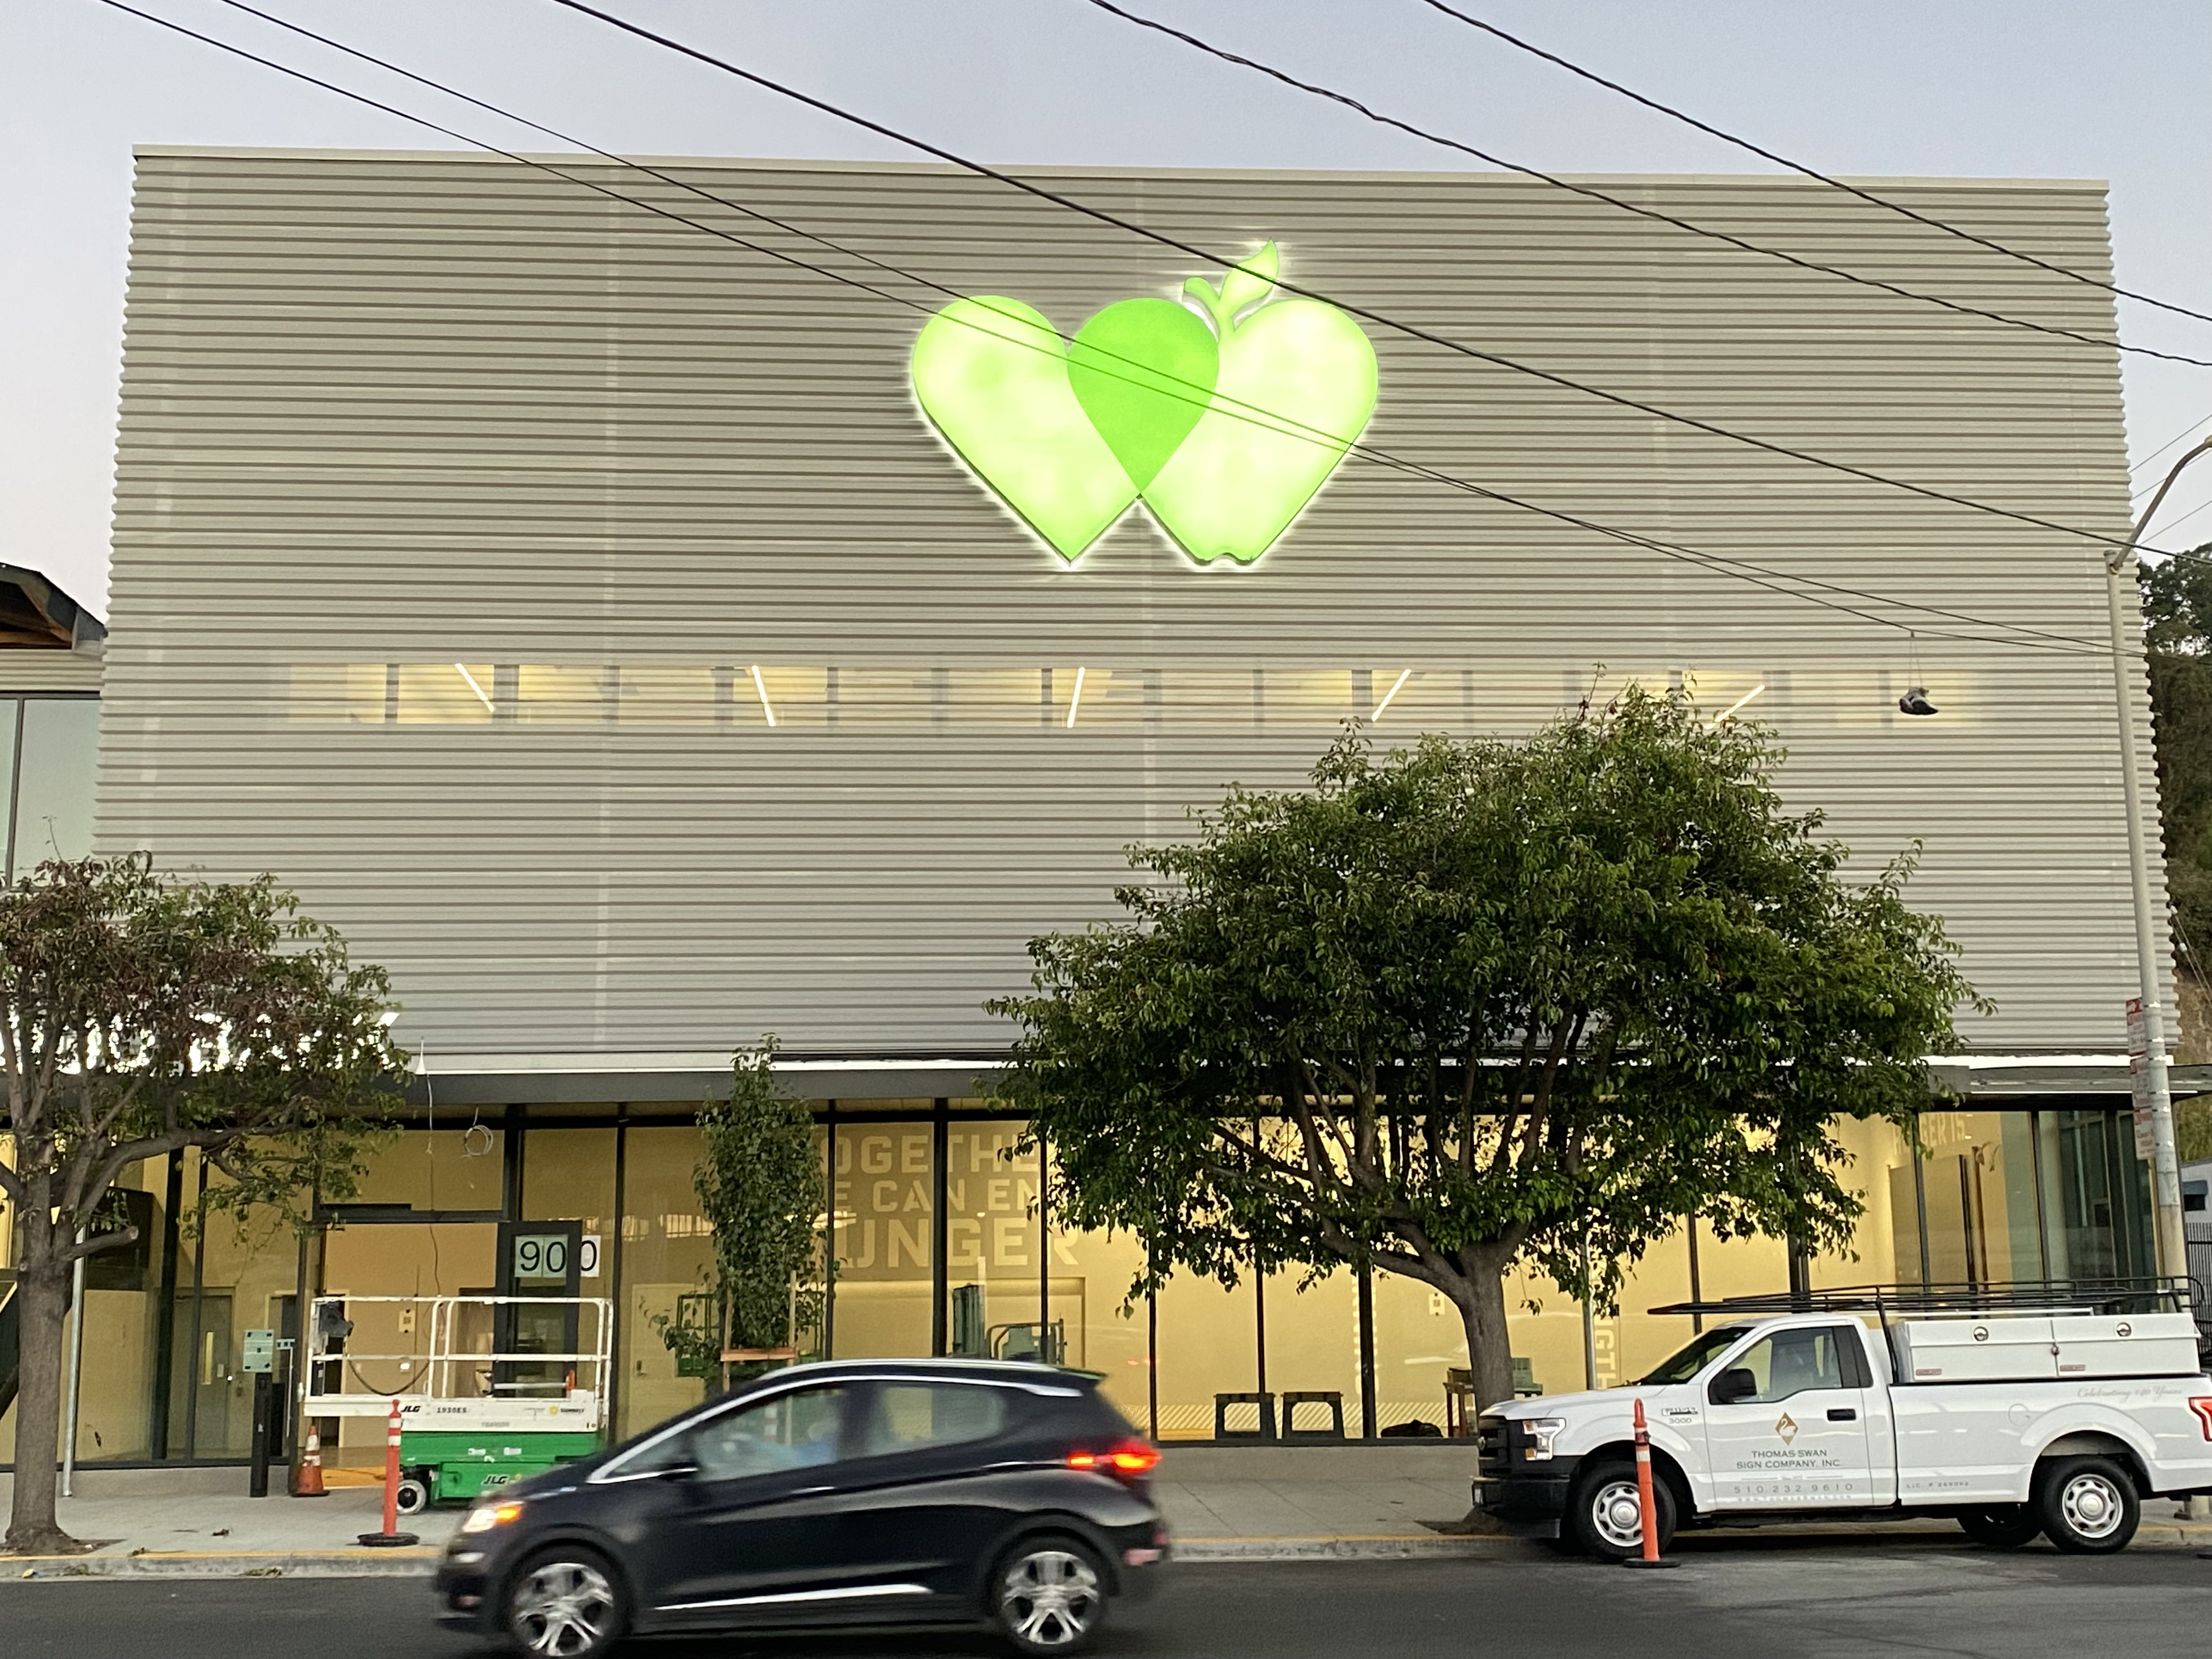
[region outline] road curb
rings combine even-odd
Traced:
[[[402,1550],[386,1551],[264,1553],[150,1553],[121,1555],[100,1554],[30,1558],[0,1558],[0,1579],[51,1581],[129,1578],[427,1577],[435,1570],[438,1550]]]
[[[270,1553],[155,1553],[0,1559],[0,1581],[56,1582],[126,1579],[333,1578],[428,1578],[434,1570],[441,1552],[434,1549]],[[1287,1537],[1182,1537],[1172,1546],[1175,1560],[1195,1564],[1424,1559],[1509,1560],[1549,1556],[1528,1540],[1504,1535],[1357,1535]],[[2130,1548],[2162,1552],[2212,1547],[2212,1529],[2201,1523],[2144,1522]],[[1898,1534],[1895,1542],[1944,1542],[1924,1534]],[[1880,1530],[1869,1526],[1863,1533],[1835,1537],[1869,1537]],[[1709,1557],[1713,1552],[1698,1547],[1691,1557]]]
[[[1254,1537],[1176,1537],[1172,1550],[1174,1559],[1192,1563],[1291,1561],[1326,1559],[1504,1559],[1526,1553],[1530,1547],[1524,1540],[1504,1535],[1443,1535],[1414,1536],[1382,1535],[1379,1536]]]

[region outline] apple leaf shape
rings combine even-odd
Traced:
[[[1064,342],[1042,313],[1018,301],[993,295],[958,300],[934,314],[918,336],[909,362],[913,388],[927,416],[976,476],[1064,558],[1073,562],[1137,499],[1137,486],[1075,395]]]
[[[1224,555],[1239,563],[1250,564],[1279,538],[1365,428],[1376,400],[1377,366],[1372,345],[1351,316],[1324,301],[1293,298],[1267,303],[1223,333],[1214,393],[1209,407],[1169,461],[1142,487],[1142,499],[1164,528],[1193,560],[1207,564]],[[1232,273],[1224,282],[1216,319],[1224,320]]]
[[[1131,480],[1140,489],[1158,474],[1202,417],[1216,380],[1218,346],[1202,320],[1180,304],[1156,297],[1120,301],[1097,313],[1079,331],[1069,355],[1068,379],[1079,402]]]
[[[1273,291],[1279,270],[1279,258],[1276,245],[1270,241],[1250,258],[1241,263],[1225,274],[1220,292],[1220,317],[1232,320],[1237,313],[1267,298]]]

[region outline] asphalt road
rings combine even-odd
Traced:
[[[1870,1654],[1941,1655],[1948,1659],[2078,1659],[2086,1652],[2201,1658],[2212,1613],[2212,1563],[2185,1552],[2139,1551],[2106,1559],[2063,1558],[2044,1547],[2008,1555],[1954,1547],[1774,1543],[1735,1538],[1692,1548],[1680,1569],[1656,1575],[1562,1559],[1486,1562],[1334,1562],[1182,1567],[1150,1607],[1128,1610],[1100,1644],[1101,1659],[1467,1659],[1471,1653],[1595,1659],[1864,1659]],[[426,1589],[412,1581],[0,1582],[0,1651],[9,1659],[467,1659],[487,1650],[431,1626]],[[878,1654],[901,1659],[978,1659],[994,1651],[987,1640],[878,1635],[869,1638],[639,1644],[640,1656],[678,1659],[738,1653],[817,1659]]]

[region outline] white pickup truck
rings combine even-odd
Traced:
[[[1619,1559],[1639,1552],[1643,1535],[1633,1464],[1632,1401],[1642,1400],[1649,1425],[1661,1547],[1678,1525],[1814,1519],[1879,1520],[1948,1515],[1985,1546],[2018,1547],[2042,1533],[2063,1551],[2116,1552],[2133,1537],[2145,1498],[2212,1492],[2212,1383],[2199,1360],[2195,1324],[2188,1312],[2111,1313],[2025,1310],[1864,1319],[1833,1307],[1823,1312],[1727,1316],[1638,1382],[1609,1390],[1518,1400],[1480,1416],[1475,1504],[1519,1534],[1560,1537],[1588,1552]]]

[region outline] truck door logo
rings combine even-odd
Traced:
[[[1791,1443],[1798,1432],[1798,1426],[1791,1417],[1786,1412],[1778,1419],[1775,1427],[1778,1434],[1786,1446]]]

